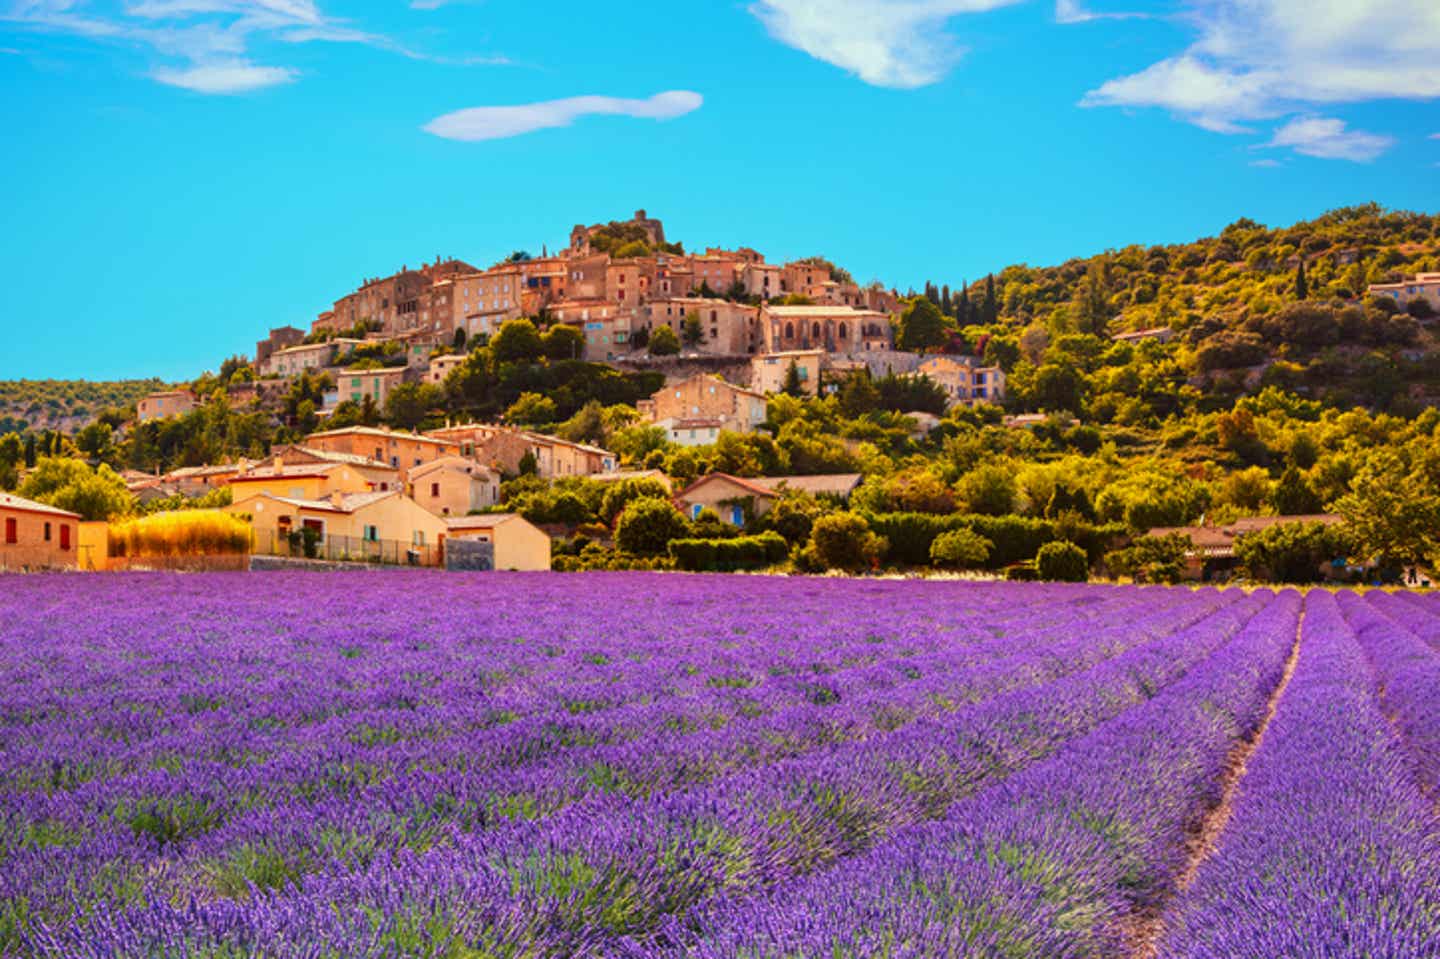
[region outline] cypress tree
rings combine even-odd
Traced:
[[[962,327],[969,325],[972,321],[972,310],[968,292],[968,282],[962,280],[962,288],[956,306],[956,314],[958,325]]]
[[[24,453],[24,463],[27,468],[32,468],[36,465],[37,459],[37,447],[35,434],[31,433],[27,433],[25,438]]]
[[[983,310],[983,319],[986,324],[993,324],[998,318],[998,305],[993,274],[987,274]]]
[[[948,284],[944,284],[941,289],[941,300],[940,304],[942,313],[949,315],[953,315],[951,293]]]
[[[782,387],[782,392],[793,397],[803,397],[806,392],[796,363],[793,359],[789,365]]]
[[[1302,256],[1297,267],[1294,286],[1296,299],[1302,301],[1308,299],[1308,284],[1305,272],[1304,261]]]

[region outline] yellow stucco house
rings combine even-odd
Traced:
[[[411,469],[408,476],[410,496],[430,512],[443,516],[463,516],[474,510],[486,509],[499,503],[501,481],[498,474],[474,460],[458,456],[448,456]]]
[[[316,558],[370,560],[400,563],[413,562],[423,565],[440,565],[447,532],[446,520],[429,512],[397,490],[379,492],[334,492],[322,498],[287,497],[266,491],[231,504],[224,511],[248,518],[254,530],[257,553],[288,553],[291,534],[311,530]]]
[[[263,494],[300,500],[321,500],[335,493],[361,493],[373,491],[371,479],[361,472],[360,468],[348,464],[324,461],[310,462],[285,462],[281,455],[276,455],[267,461],[231,478],[228,483],[232,490],[233,502],[237,504],[255,496]]]
[[[446,518],[447,533],[450,539],[469,539],[492,542],[494,546],[494,569],[499,570],[536,571],[550,570],[551,562],[551,539],[546,533],[516,513],[494,513]]]

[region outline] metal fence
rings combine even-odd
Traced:
[[[420,545],[390,540],[374,540],[354,537],[331,535],[307,540],[303,534],[281,535],[272,530],[256,529],[255,534],[254,554],[342,562],[350,562],[386,565],[432,567],[441,565],[443,561],[443,549],[437,544]]]

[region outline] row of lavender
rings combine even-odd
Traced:
[[[1135,918],[1167,911],[1170,955],[1213,955],[1183,937],[1215,902],[1207,874],[1177,897],[1174,885],[1198,821],[1216,802],[1221,774],[1236,745],[1256,730],[1296,642],[1300,597],[1167,590],[645,576],[444,578],[404,574],[355,580],[276,577],[263,597],[246,577],[114,579],[108,602],[77,609],[72,581],[25,579],[0,595],[7,683],[0,693],[0,952],[53,956],[745,956],[1114,955],[1134,950]],[[1356,727],[1385,756],[1403,756],[1396,783],[1416,782],[1424,766],[1425,653],[1436,656],[1423,630],[1401,630],[1410,660],[1385,655],[1396,619],[1434,623],[1430,607],[1378,596],[1344,611],[1365,640],[1359,691],[1376,698],[1370,668],[1419,678],[1405,708],[1391,682],[1385,709],[1408,721],[1403,747],[1387,725]],[[1426,897],[1392,916],[1357,912],[1375,942],[1396,922],[1418,943],[1440,928]],[[1308,600],[1303,668],[1319,669],[1332,606]],[[1434,832],[1422,809],[1408,859],[1418,882],[1434,878]],[[1316,761],[1287,746],[1273,765]],[[1277,719],[1312,707],[1287,695]]]

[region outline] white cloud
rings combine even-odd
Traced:
[[[158,68],[151,73],[152,78],[161,83],[207,94],[235,94],[248,92],[290,82],[297,76],[296,71],[288,68],[255,65],[243,60],[224,63],[213,63],[182,68]]]
[[[0,23],[12,23],[31,30],[77,35],[97,42],[122,43],[147,49],[163,62],[148,72],[158,82],[204,93],[223,94],[247,91],[289,82],[299,74],[291,68],[254,65],[249,58],[250,47],[258,41],[293,44],[315,42],[363,44],[418,59],[462,65],[503,62],[503,57],[445,59],[418,53],[385,36],[369,33],[325,14],[314,0],[123,0],[118,11],[92,14],[82,0],[17,0],[13,6],[0,10]]]
[[[776,40],[848,71],[871,85],[896,88],[913,88],[939,82],[964,52],[944,28],[949,19],[960,14],[982,12],[1017,3],[1022,0],[756,0],[749,8]]]
[[[1291,120],[1277,131],[1267,146],[1292,148],[1298,153],[1319,158],[1351,160],[1357,162],[1370,162],[1393,146],[1395,141],[1391,137],[1348,129],[1342,120],[1322,117],[1303,117]]]
[[[1250,162],[1249,166],[1261,168],[1277,168],[1283,165],[1279,161],[1272,159],[1261,159]]]
[[[582,96],[522,105],[468,108],[443,115],[424,125],[423,130],[442,138],[466,141],[476,141],[505,138],[544,129],[569,126],[577,119],[589,115],[616,115],[659,120],[673,119],[698,109],[704,101],[700,94],[688,91],[669,91],[644,99],[628,99],[600,96]]]
[[[1440,96],[1440,3],[1431,0],[1190,0],[1187,19],[1199,32],[1190,47],[1133,75],[1112,79],[1084,96],[1083,106],[1161,107],[1208,129],[1238,133],[1247,122],[1301,113],[1319,104],[1339,104],[1387,98],[1428,99]]]
[[[1149,19],[1151,14],[1132,12],[1098,12],[1088,9],[1078,0],[1056,0],[1054,15],[1056,22],[1062,24],[1076,24],[1102,20]]]

